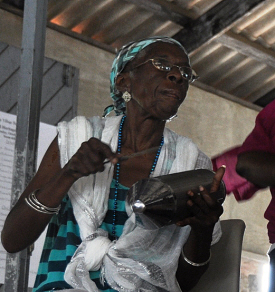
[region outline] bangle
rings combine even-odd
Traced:
[[[57,207],[48,207],[39,202],[37,198],[36,197],[36,193],[40,190],[38,189],[33,192],[27,197],[25,199],[26,203],[33,209],[41,213],[53,215],[58,213],[61,207],[61,205],[60,205]]]
[[[201,263],[197,263],[193,262],[186,257],[182,249],[182,255],[184,260],[189,264],[193,266],[198,267],[206,265],[210,262],[211,256],[211,250],[209,251],[210,253],[209,257],[206,261]]]

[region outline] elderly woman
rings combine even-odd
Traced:
[[[207,268],[210,258],[210,244],[218,241],[221,235],[218,221],[223,209],[201,185],[200,191],[201,195],[190,191],[188,203],[192,215],[184,220],[155,230],[148,230],[138,225],[132,217],[128,219],[125,207],[125,197],[129,188],[137,181],[146,178],[200,168],[211,169],[211,162],[190,139],[178,135],[165,127],[165,122],[175,116],[186,95],[190,83],[196,79],[186,52],[180,43],[168,37],[153,37],[126,45],[118,53],[113,64],[111,75],[111,96],[115,104],[105,109],[105,115],[114,109],[117,115],[105,118],[95,117],[91,118],[77,117],[68,123],[63,122],[58,125],[58,136],[52,143],[46,153],[36,174],[8,216],[2,234],[2,242],[8,252],[18,252],[34,242],[49,223],[48,231],[35,284],[34,291],[169,291],[173,292],[188,291],[194,286]],[[121,162],[118,157],[154,147],[155,151]],[[210,193],[217,191],[225,169],[220,168],[215,175]]]

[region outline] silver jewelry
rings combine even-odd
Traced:
[[[166,122],[170,122],[176,118],[177,118],[177,114],[176,114],[172,116],[166,120]]]
[[[53,215],[58,213],[61,207],[61,205],[60,205],[57,207],[48,207],[39,202],[37,198],[36,197],[36,193],[40,190],[38,189],[36,190],[30,194],[29,195],[29,196],[25,198],[26,203],[33,209],[41,213]]]
[[[132,97],[131,98],[131,94],[127,91],[125,91],[122,96],[122,97],[126,103],[130,101]]]
[[[209,251],[210,253],[209,257],[206,261],[201,263],[197,263],[193,262],[186,257],[182,249],[182,255],[184,260],[189,264],[193,266],[198,267],[207,265],[210,261],[211,257],[211,250]]]

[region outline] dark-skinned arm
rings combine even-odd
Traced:
[[[179,284],[183,292],[190,291],[197,283],[208,267],[209,263],[204,265],[203,263],[208,262],[211,255],[211,246],[213,230],[216,222],[218,222],[219,218],[223,212],[223,209],[221,205],[211,197],[211,194],[217,191],[225,171],[225,167],[220,167],[214,177],[213,183],[209,194],[204,187],[200,187],[200,195],[199,195],[190,191],[189,194],[190,200],[187,202],[194,216],[188,218],[183,221],[177,223],[177,225],[182,226],[191,225],[191,230],[188,239],[183,248],[183,253],[179,259],[179,263],[176,276]],[[183,254],[191,263],[203,264],[200,266],[195,266],[189,263],[183,258]]]
[[[249,181],[258,186],[262,187],[275,186],[275,154],[267,152],[261,151],[248,151],[250,152],[245,152],[238,155],[237,163],[236,168],[236,172],[241,176],[245,178]]]
[[[202,263],[208,260],[210,256],[211,243],[212,237],[213,228],[210,227],[200,232],[196,232],[193,230],[191,230],[188,240],[183,248],[183,252],[186,258],[195,263]],[[201,266],[193,266],[187,263],[184,259],[182,254],[179,259],[179,263],[177,272],[176,276],[179,284],[181,288],[182,292],[190,291],[197,283],[201,277],[207,269],[209,265],[209,263],[205,265]]]
[[[25,198],[37,189],[36,196],[39,202],[48,207],[58,207],[74,182],[81,177],[104,171],[104,160],[108,159],[115,163],[117,162],[116,155],[111,151],[110,147],[97,139],[93,138],[83,143],[77,151],[62,169],[60,165],[60,158],[57,138],[55,138],[46,152],[42,160],[39,168],[36,174],[24,191],[15,205],[8,215],[5,222],[1,235],[1,239],[3,246],[8,252],[12,253],[20,251],[26,248],[36,240],[44,230],[52,217],[53,215],[41,213],[33,209],[26,203]]]

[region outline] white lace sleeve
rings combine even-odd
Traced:
[[[195,167],[195,169],[207,169],[211,170],[213,169],[211,161],[211,159],[205,154],[200,150],[199,151],[197,161]]]

